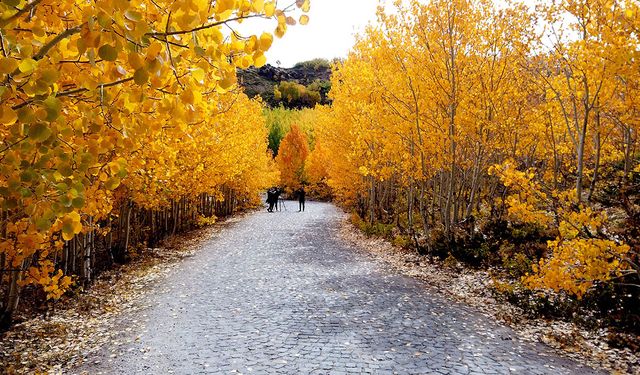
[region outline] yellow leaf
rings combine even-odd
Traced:
[[[204,70],[200,68],[196,68],[191,71],[191,74],[192,76],[197,82],[202,83],[204,82],[205,74]]]
[[[263,12],[264,8],[264,0],[253,0],[252,6],[252,10],[257,13],[259,13]]]
[[[63,239],[66,241],[72,240],[75,235],[72,231],[63,231],[62,234]]]
[[[19,70],[24,73],[31,73],[37,66],[37,62],[30,58],[29,58],[22,60],[19,64]]]
[[[74,211],[63,217],[62,222],[62,235],[63,239],[67,241],[72,239],[74,236],[82,231],[82,227],[81,218],[78,212]]]
[[[185,89],[180,96],[181,100],[185,103],[192,104],[194,103],[194,95],[192,90],[188,89]]]
[[[0,59],[0,73],[5,74],[10,74],[14,72],[18,67],[18,63],[16,59],[10,58],[4,58]]]
[[[283,37],[286,32],[286,24],[280,24],[276,29],[274,33],[275,33],[276,37],[281,38]]]
[[[236,0],[219,0],[216,2],[218,7],[217,10],[218,13],[222,13],[229,10],[233,9],[236,5]]]
[[[246,55],[242,57],[240,66],[242,69],[246,69],[250,67],[252,64],[253,63],[252,56],[248,55]]]
[[[264,66],[266,64],[267,60],[265,55],[261,53],[258,53],[253,56],[254,66],[259,68],[260,67]]]
[[[237,81],[235,74],[225,74],[225,75],[219,82],[219,86],[225,90],[227,90],[233,86]]]
[[[142,59],[138,53],[133,52],[129,54],[128,59],[129,64],[130,64],[133,69],[139,69],[143,67],[144,63]]]
[[[276,7],[274,2],[271,1],[265,4],[264,3],[264,8],[265,16],[268,17],[273,17],[275,13]]]
[[[273,41],[273,37],[272,34],[264,32],[259,38],[260,50],[265,51],[267,51],[271,46]]]
[[[11,107],[3,105],[0,109],[0,123],[1,123],[5,125],[10,125],[16,122],[17,118],[17,114]]]
[[[126,18],[131,21],[138,22],[142,20],[143,18],[142,14],[139,12],[138,12],[131,10],[126,10],[124,14],[125,18]]]
[[[162,49],[162,44],[158,42],[154,42],[148,47],[147,52],[147,58],[151,59],[155,59],[161,51]]]

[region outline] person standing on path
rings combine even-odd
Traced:
[[[303,186],[298,191],[299,210],[299,212],[304,212],[305,208],[305,197],[306,193]]]
[[[276,188],[274,198],[274,202],[276,211],[280,211],[281,210],[280,206],[283,204],[280,197],[283,192],[283,189],[281,188]]]
[[[269,212],[273,212],[274,206],[277,202],[276,189],[272,187],[267,192],[267,198],[266,203],[270,204],[267,210]]]

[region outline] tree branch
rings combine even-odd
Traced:
[[[55,96],[58,97],[63,97],[73,95],[79,93],[85,92],[90,90],[83,88],[76,88],[78,89],[74,89],[60,92]],[[99,88],[106,88],[116,86],[133,80],[134,78],[133,77],[129,77],[127,78],[112,82],[98,85]]]
[[[144,35],[152,37],[158,37],[176,35],[181,35],[199,31],[210,28],[223,25],[227,23],[252,18],[261,17],[265,17],[261,14],[255,14],[257,15],[244,16],[232,18],[222,21],[212,23],[197,27],[189,30],[171,31],[147,33]]]
[[[59,34],[46,44],[42,47],[40,49],[32,58],[36,61],[41,59],[56,45],[61,41],[75,34],[80,32],[82,26],[78,26],[73,28],[67,29]]]
[[[91,90],[84,88],[77,88],[69,90],[60,92],[55,97],[64,97],[89,91]],[[109,83],[99,84],[97,88],[102,88],[102,89],[119,85],[133,80],[133,77],[130,77]],[[15,110],[19,109],[34,102],[34,99],[31,99],[20,104],[13,106],[12,109]]]
[[[0,153],[3,153],[8,150],[22,142],[28,138],[28,136],[26,136],[17,141],[12,144],[11,144],[0,150]]]
[[[33,9],[43,0],[34,0],[33,2],[29,3],[23,8],[21,9],[16,13],[10,17],[6,19],[2,20],[0,20],[0,28],[4,28],[6,26],[26,13],[30,12]]]

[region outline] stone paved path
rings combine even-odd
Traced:
[[[157,286],[158,292],[149,297],[150,307],[128,320],[142,322],[124,335],[133,342],[117,348],[118,357],[111,359],[111,347],[88,362],[94,364],[78,370],[90,373],[197,374],[250,373],[303,374],[344,374],[348,373],[403,374],[589,374],[595,371],[551,353],[545,346],[521,343],[511,330],[492,321],[464,306],[446,299],[417,280],[389,273],[358,251],[350,248],[336,236],[342,215],[333,205],[309,202],[305,213],[294,212],[289,202],[289,211],[271,214],[264,212],[252,214],[226,227],[218,237],[209,241],[201,251],[181,264],[175,273]]]

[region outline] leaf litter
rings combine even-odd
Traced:
[[[495,277],[486,270],[475,270],[463,267],[459,264],[455,267],[447,267],[444,262],[419,254],[415,251],[394,246],[388,241],[379,237],[369,237],[357,228],[345,217],[339,231],[340,237],[352,247],[367,254],[384,267],[407,276],[418,278],[441,293],[459,302],[469,305],[487,317],[498,320],[513,329],[522,341],[544,343],[559,354],[595,368],[601,369],[613,374],[633,374],[640,375],[640,353],[628,349],[611,348],[607,341],[607,337],[610,333],[608,329],[601,329],[594,331],[583,329],[574,323],[556,320],[532,319],[519,307],[497,298],[492,292]]]
[[[145,296],[154,292],[153,285],[172,272],[183,259],[191,256],[202,247],[203,243],[220,232],[222,226],[218,224],[185,233],[165,240],[160,247],[146,249],[128,263],[100,274],[89,289],[77,291],[75,295],[66,296],[55,305],[55,309],[46,315],[30,316],[18,316],[18,322],[9,330],[0,336],[0,367],[4,374],[59,374],[78,366],[108,343],[118,343],[118,334],[131,328],[123,327],[119,319],[123,314],[139,312],[147,307],[143,302]],[[111,354],[112,359],[117,354]]]

